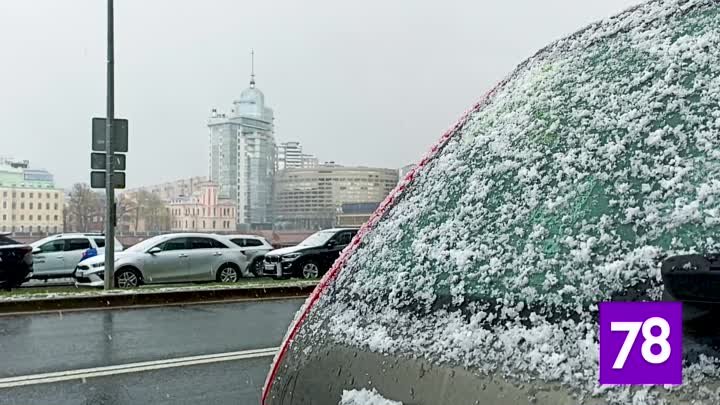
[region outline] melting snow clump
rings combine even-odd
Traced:
[[[342,398],[338,405],[403,405],[401,402],[389,400],[383,397],[374,389],[371,390],[363,389],[361,390],[353,390],[349,391],[345,390],[343,392]]]

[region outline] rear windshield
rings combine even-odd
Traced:
[[[720,35],[719,7],[674,8],[667,2],[655,2],[552,45],[526,62],[469,115],[467,120],[414,179],[350,257],[335,284],[314,308],[300,336],[312,342],[325,338],[347,345],[384,353],[401,353],[529,380],[538,378],[592,391],[597,383],[597,367],[596,324],[597,304],[633,290],[633,299],[659,300],[662,292],[659,266],[663,257],[681,253],[720,250],[720,79],[720,47],[711,45]],[[685,370],[685,382],[693,370]]]
[[[574,46],[571,40],[529,63],[516,74],[492,102],[472,116],[463,129],[421,173],[364,244],[372,254],[357,254],[351,261],[352,273],[373,279],[362,292],[399,306],[411,299],[430,305],[439,297],[448,297],[457,304],[475,298],[548,303],[575,308],[578,304],[592,305],[638,283],[659,281],[658,263],[661,256],[686,251],[704,252],[718,248],[720,175],[717,129],[708,132],[708,126],[717,127],[718,67],[703,57],[695,59],[695,53],[705,52],[706,23],[718,22],[718,7],[690,13],[662,33],[685,48],[683,68],[677,67],[673,49],[636,33],[596,42],[583,52],[561,49]],[[666,99],[669,93],[676,95],[671,103]]]

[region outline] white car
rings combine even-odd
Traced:
[[[82,259],[84,254],[90,249],[95,249],[98,255],[104,255],[105,239],[102,233],[67,233],[50,236],[30,244],[33,248],[34,272],[33,278],[41,279],[71,277],[77,265]],[[123,251],[123,245],[115,238],[115,252]]]
[[[245,253],[250,264],[248,265],[247,270],[257,277],[263,275],[263,267],[265,254],[275,249],[265,238],[255,235],[240,235],[229,235],[227,236],[233,243],[242,248],[242,251]]]
[[[178,233],[153,237],[116,254],[114,278],[115,286],[121,288],[132,288],[142,284],[205,281],[236,282],[246,270],[248,261],[241,249],[224,236],[194,233]],[[75,274],[76,286],[84,286],[99,287],[104,285],[105,255],[100,255],[83,260],[78,266]]]

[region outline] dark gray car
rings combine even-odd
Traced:
[[[720,252],[720,4],[713,0],[649,2],[558,41],[527,60],[469,111],[442,139],[385,201],[328,273],[295,320],[271,369],[263,396],[264,405],[331,405],[390,400],[408,405],[537,404],[720,404],[720,357],[717,327],[685,330],[683,385],[675,387],[651,386],[599,386],[597,316],[598,302],[661,300],[663,288],[660,269],[663,259],[684,253]]]

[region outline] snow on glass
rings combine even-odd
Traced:
[[[720,220],[720,63],[720,7],[716,1],[652,1],[556,42],[526,61],[471,111],[467,120],[416,174],[378,223],[369,231],[295,337],[304,342],[332,341],[381,353],[422,358],[520,382],[533,381],[564,386],[581,402],[596,396],[616,404],[674,403],[679,398],[718,404],[720,393],[707,379],[720,377],[718,358],[702,355],[684,364],[684,385],[677,387],[599,387],[598,382],[597,303],[630,292],[635,300],[661,299],[660,262],[664,255],[719,250]]]
[[[344,390],[341,400],[338,405],[403,405],[401,402],[389,400],[380,395],[375,389],[369,390],[364,389],[360,390],[349,390],[351,391]]]

